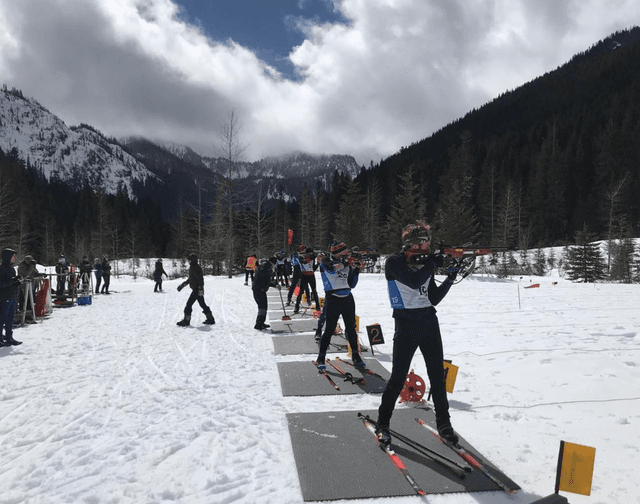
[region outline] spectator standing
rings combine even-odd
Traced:
[[[14,265],[17,259],[15,250],[6,247],[0,254],[1,259],[0,270],[0,346],[14,346],[19,345],[23,342],[18,341],[13,338],[13,325],[17,304],[17,299],[22,280],[16,273]]]

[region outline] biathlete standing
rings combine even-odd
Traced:
[[[360,356],[356,328],[355,302],[351,290],[357,285],[359,276],[359,262],[352,266],[346,261],[349,251],[344,243],[331,243],[330,248],[331,258],[323,258],[320,263],[321,275],[325,292],[325,301],[324,312],[326,323],[324,331],[320,340],[320,346],[317,361],[317,366],[320,371],[326,371],[325,361],[326,353],[337,325],[339,317],[342,315],[345,326],[345,333],[351,347],[353,364],[358,368],[365,369],[366,365]]]
[[[385,275],[388,285],[388,292],[395,322],[392,369],[391,376],[384,391],[378,413],[377,435],[381,443],[390,444],[389,423],[398,397],[404,385],[415,351],[420,348],[424,358],[431,387],[438,432],[446,441],[454,444],[458,442],[458,438],[450,423],[449,407],[446,390],[442,340],[435,307],[447,294],[456,276],[455,272],[449,274],[446,280],[438,287],[434,280],[435,268],[442,266],[444,256],[429,257],[431,233],[429,225],[418,221],[405,227],[402,232],[403,247],[401,251],[388,258],[385,264]]]

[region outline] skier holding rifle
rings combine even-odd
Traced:
[[[401,251],[389,257],[385,265],[385,274],[395,325],[392,370],[391,376],[383,393],[378,413],[378,427],[376,432],[381,443],[388,445],[391,441],[389,425],[396,401],[404,385],[415,351],[420,348],[426,364],[434,404],[438,432],[444,440],[454,444],[458,442],[458,438],[450,423],[449,407],[446,390],[442,341],[435,307],[447,294],[458,272],[452,270],[445,281],[439,287],[434,280],[435,270],[443,264],[445,256],[441,254],[435,255],[430,254],[430,245],[431,235],[430,226],[421,221],[407,225],[402,232],[403,247]]]
[[[336,327],[341,314],[345,325],[345,332],[351,348],[353,365],[361,369],[366,369],[366,365],[360,356],[356,328],[355,302],[351,290],[358,282],[361,263],[356,263],[352,266],[348,263],[347,258],[350,254],[345,244],[334,242],[330,246],[331,258],[324,257],[320,264],[321,274],[325,291],[325,307],[326,325],[320,341],[320,346],[317,361],[317,367],[321,372],[326,370],[325,357]]]

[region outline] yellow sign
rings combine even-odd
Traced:
[[[454,389],[456,379],[459,368],[448,361],[444,361],[444,365],[446,377],[446,390],[448,393],[452,393]]]
[[[561,441],[558,465],[558,471],[556,483],[556,494],[559,490],[584,495],[590,495],[594,468],[595,456],[596,448]]]

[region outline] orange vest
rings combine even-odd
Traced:
[[[255,271],[257,262],[257,258],[256,258],[252,256],[247,258],[247,262],[246,269],[250,269],[254,271]]]

